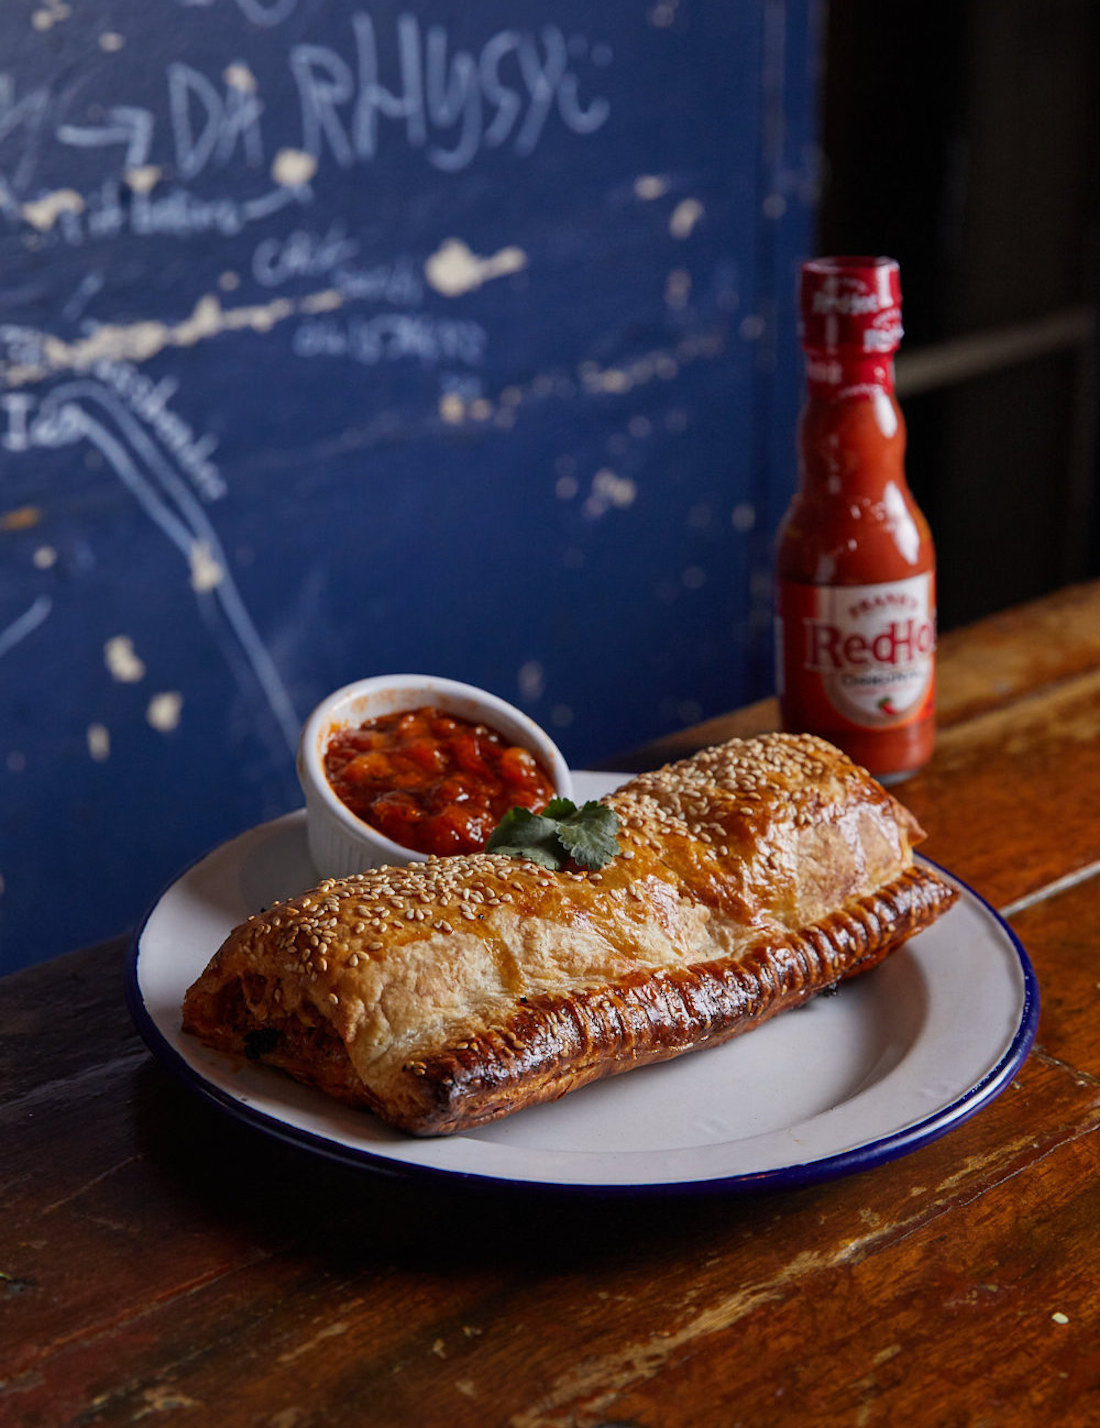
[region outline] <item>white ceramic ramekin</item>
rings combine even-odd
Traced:
[[[436,677],[406,674],[374,677],[354,682],[334,692],[319,704],[305,722],[298,746],[297,772],[306,800],[308,840],[312,860],[320,877],[341,877],[379,866],[425,861],[427,855],[393,842],[352,813],[335,794],[324,772],[324,752],[334,732],[385,715],[430,705],[494,729],[511,742],[530,750],[548,772],[558,795],[572,798],[572,781],[566,759],[545,732],[525,714],[497,696],[464,683]]]

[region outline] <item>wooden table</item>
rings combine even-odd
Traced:
[[[1100,1423],[1100,1140],[1100,585],[1075,588],[945,638],[942,653],[942,729],[934,762],[902,792],[931,834],[926,849],[1006,913],[1033,959],[1044,997],[1037,1044],[1015,1083],[970,1121],[917,1152],[859,1174],[786,1193],[606,1203],[429,1188],[330,1163],[243,1127],[178,1086],[138,1040],[123,1005],[121,944],[76,953],[0,982],[0,1184],[0,1425],[199,1424],[227,1428],[404,1428],[561,1428],[851,1424],[990,1425]],[[765,704],[665,742],[663,753],[774,722]]]

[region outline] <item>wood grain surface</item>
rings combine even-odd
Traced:
[[[1100,953],[1100,587],[1072,590],[952,637],[942,665],[944,724],[933,764],[901,791],[929,831],[928,850],[1009,915],[1035,966],[1044,999],[1036,1049],[1004,1094],[942,1139],[870,1171],[792,1192],[603,1202],[419,1184],[349,1169],[267,1138],[198,1101],[152,1060],[131,1026],[122,998],[123,945],[80,951],[0,982],[0,1188],[0,1426],[55,1428],[158,1422],[237,1428],[487,1428],[761,1428],[791,1424],[1043,1425],[1100,1423],[1100,1298],[1093,1287],[1100,1240]]]

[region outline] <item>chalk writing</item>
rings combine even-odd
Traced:
[[[138,169],[145,165],[149,155],[154,127],[154,117],[147,109],[130,106],[115,106],[107,112],[105,124],[91,126],[66,123],[57,127],[56,136],[61,143],[81,148],[103,148],[118,145],[125,145],[122,161],[126,169]]]
[[[362,269],[353,263],[361,249],[358,240],[350,237],[342,223],[336,222],[323,234],[297,229],[284,237],[263,239],[254,249],[251,262],[252,277],[263,287],[276,287],[297,278],[327,278],[347,300],[383,301],[402,306],[414,306],[422,300],[425,284],[408,257]]]
[[[56,233],[70,243],[123,231],[141,233],[238,232],[276,199],[270,194],[202,200],[185,187],[207,173],[269,176],[270,128],[279,127],[278,150],[296,152],[346,168],[374,162],[388,145],[403,143],[440,172],[459,172],[486,151],[508,148],[518,156],[532,155],[554,117],[573,136],[593,135],[608,122],[609,98],[593,90],[592,74],[612,63],[610,47],[548,24],[534,31],[509,28],[492,33],[481,46],[457,47],[443,24],[423,25],[415,13],[398,13],[382,35],[370,13],[353,12],[346,47],[298,42],[285,55],[297,100],[297,114],[288,114],[285,104],[265,106],[262,83],[249,66],[235,59],[215,78],[194,65],[176,59],[164,71],[166,121],[151,107],[123,103],[102,108],[90,103],[83,85],[54,92],[42,84],[19,95],[16,73],[0,71],[0,211],[35,222],[31,190],[53,142],[83,152],[81,195],[89,199],[82,223],[80,206],[68,202],[57,216]],[[168,173],[176,185],[156,204],[150,191]],[[274,7],[260,24],[276,24],[290,11]],[[293,139],[285,131],[288,123],[298,125]],[[54,223],[36,224],[54,234]]]
[[[87,305],[104,287],[105,279],[102,272],[84,273],[76,289],[62,307],[61,314],[66,321],[73,322],[81,317]]]
[[[451,48],[446,28],[434,24],[423,31],[417,15],[401,14],[395,20],[397,63],[388,83],[383,74],[378,37],[371,15],[359,12],[352,17],[355,45],[355,68],[335,49],[317,45],[295,45],[288,59],[299,92],[304,148],[318,156],[327,150],[342,168],[374,159],[380,145],[380,120],[401,124],[409,147],[424,150],[428,162],[440,170],[464,169],[485,148],[497,148],[509,141],[516,154],[532,154],[555,107],[564,126],[576,135],[595,132],[609,119],[610,103],[600,95],[584,104],[564,34],[557,26],[545,25],[537,37],[527,31],[505,30],[493,35],[478,52]],[[608,64],[611,53],[605,46],[590,51],[593,63]],[[438,141],[441,132],[454,131],[449,147]],[[577,47],[589,52],[583,38]]]
[[[348,237],[345,225],[335,222],[324,235],[297,230],[282,238],[267,238],[254,249],[251,266],[253,275],[262,286],[273,287],[295,277],[318,277],[332,272],[354,258],[358,251],[358,243]]]
[[[22,216],[43,232],[52,231],[69,246],[78,247],[89,241],[115,238],[122,234],[144,237],[170,236],[183,239],[210,233],[230,238],[295,202],[308,202],[308,192],[281,186],[248,200],[226,197],[205,199],[180,186],[161,186],[158,193],[138,192],[113,180],[107,180],[83,197],[67,189],[22,206]]]
[[[237,7],[245,18],[258,27],[270,28],[278,25],[295,13],[298,7],[298,0],[233,0]],[[208,7],[214,4],[216,0],[176,0],[177,5],[185,8],[200,7]]]
[[[0,630],[0,658],[6,654],[19,643],[35,631],[48,617],[52,608],[52,602],[48,596],[39,596],[22,615]]]
[[[124,401],[128,410],[141,419],[159,439],[205,500],[218,499],[226,494],[226,485],[211,456],[217,442],[212,433],[197,437],[189,423],[170,408],[168,403],[179,387],[179,382],[170,376],[155,382],[127,362],[100,360],[91,366],[95,377]],[[10,392],[0,397],[0,411],[4,412],[6,424],[0,435],[0,447],[12,452],[24,452],[36,445],[59,445],[76,438],[72,432],[56,426],[58,415],[52,403],[39,404],[36,398],[22,392]]]
[[[252,619],[230,571],[230,565],[213,524],[188,487],[160,440],[171,426],[156,422],[175,386],[154,385],[123,363],[96,364],[108,381],[82,377],[57,385],[40,402],[24,393],[5,394],[0,400],[8,424],[0,436],[0,445],[14,453],[86,442],[99,452],[122,485],[186,563],[191,592],[207,616],[219,615],[228,638],[223,640],[235,676],[256,681],[275,720],[285,750],[295,749],[300,721],[278,671]],[[27,634],[49,614],[49,606],[36,605],[0,636],[0,653]],[[150,421],[149,427],[136,415],[139,408]]]
[[[225,168],[234,160],[238,147],[247,166],[257,169],[263,165],[264,149],[259,123],[263,106],[253,88],[241,81],[242,68],[238,65],[227,72],[223,96],[205,75],[181,61],[168,66],[167,75],[169,107],[177,170],[184,180],[192,179],[212,162],[218,167]],[[144,156],[136,162],[144,163]]]
[[[346,357],[368,366],[414,358],[425,368],[456,361],[473,367],[484,362],[488,334],[480,324],[467,320],[438,319],[425,314],[402,312],[364,318],[356,316],[344,318],[328,317],[308,319],[299,324],[293,338],[293,352],[300,357]]]
[[[198,437],[189,423],[167,405],[180,386],[177,379],[167,376],[156,383],[126,362],[99,360],[92,368],[94,376],[122,398],[134,414],[142,419],[159,438],[204,499],[213,500],[226,495],[227,487],[221,474],[211,458],[218,440],[211,432]]]

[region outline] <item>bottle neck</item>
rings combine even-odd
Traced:
[[[818,500],[840,500],[842,505],[852,498],[865,498],[874,502],[884,499],[888,488],[907,492],[905,474],[906,426],[891,384],[878,380],[875,372],[853,372],[846,365],[845,380],[818,388],[812,385],[798,423],[800,490]]]
[[[808,394],[811,398],[835,399],[867,394],[877,390],[893,395],[895,387],[894,362],[893,353],[866,355],[834,350],[806,350],[806,379]]]

